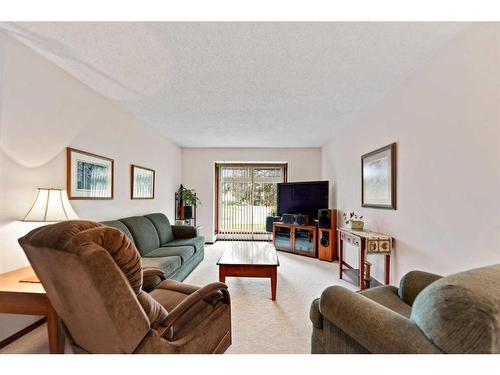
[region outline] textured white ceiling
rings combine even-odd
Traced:
[[[80,23],[9,23],[2,25],[8,32],[135,116],[144,123],[158,129],[177,144],[188,147],[300,147],[321,146],[338,129],[349,124],[413,71],[428,61],[467,25],[462,23],[177,23],[168,22],[150,23],[84,22]]]

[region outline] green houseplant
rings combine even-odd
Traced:
[[[193,219],[193,207],[196,207],[202,204],[200,200],[196,195],[195,190],[186,188],[181,185],[180,190],[183,207],[182,205],[181,210],[183,219]]]
[[[191,206],[195,207],[199,205],[201,205],[201,200],[197,197],[194,189],[190,189],[183,187],[181,188],[182,200],[185,206]]]

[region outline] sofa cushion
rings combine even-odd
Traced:
[[[360,292],[359,293],[372,300],[406,317],[410,317],[411,311],[411,306],[407,304],[399,297],[397,288],[393,286],[380,286],[377,287],[366,289]]]
[[[182,260],[182,263],[186,262],[189,258],[193,256],[194,252],[194,248],[191,246],[180,246],[178,247],[161,247],[147,254],[146,257],[150,258],[151,257],[161,257],[176,256],[180,256]]]
[[[423,290],[416,298],[413,304],[411,318],[423,332],[427,338],[443,351],[447,353],[500,353],[500,287],[500,264],[492,266],[479,268],[447,276],[434,282]]]
[[[160,246],[160,242],[157,231],[153,225],[150,220],[143,216],[136,216],[125,218],[119,220],[128,228],[134,239],[135,244],[141,254],[144,255],[156,249]]]
[[[182,262],[180,256],[170,256],[166,257],[141,257],[143,267],[152,268],[157,268],[163,271],[166,277],[170,275],[180,268]]]
[[[154,226],[159,236],[160,246],[162,246],[166,243],[174,240],[172,229],[170,223],[168,219],[164,214],[160,213],[155,213],[146,215],[145,216]]]
[[[174,247],[185,246],[189,246],[193,247],[195,251],[198,251],[204,247],[204,237],[202,236],[195,236],[197,237],[182,239],[177,239],[169,242],[162,246],[165,247]]]
[[[112,220],[110,221],[105,221],[101,222],[101,224],[118,229],[121,231],[135,244],[133,237],[129,230],[125,224],[118,220]]]

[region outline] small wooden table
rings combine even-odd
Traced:
[[[225,282],[226,277],[250,277],[271,278],[271,288],[272,300],[276,301],[277,277],[277,268],[279,265],[278,257],[275,249],[267,244],[264,243],[260,244],[248,242],[234,244],[232,248],[225,251],[217,263],[219,267],[219,282]]]
[[[339,265],[339,278],[343,279],[344,265],[352,270],[357,271],[343,260],[343,245],[345,241],[351,245],[357,247],[359,251],[359,270],[356,276],[361,289],[365,289],[366,285],[364,277],[365,269],[365,260],[367,254],[376,254],[385,255],[385,284],[388,285],[390,281],[390,257],[392,250],[392,237],[384,234],[366,231],[352,230],[348,228],[338,228],[338,243]],[[373,279],[375,285],[381,284],[372,278]]]
[[[0,313],[47,316],[48,335],[50,352],[54,354],[60,354],[64,353],[64,336],[61,329],[58,315],[52,306],[41,283],[37,282],[19,282],[21,280],[33,277],[35,274],[31,267],[25,267],[6,273],[0,275]]]

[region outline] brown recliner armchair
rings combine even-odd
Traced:
[[[222,353],[231,345],[231,326],[229,293],[225,284],[216,282],[201,288],[166,279],[148,293],[142,290],[143,274],[140,256],[136,248],[124,234],[118,230],[91,221],[67,221],[35,229],[19,240],[32,266],[43,285],[52,304],[62,320],[66,332],[75,353]]]

